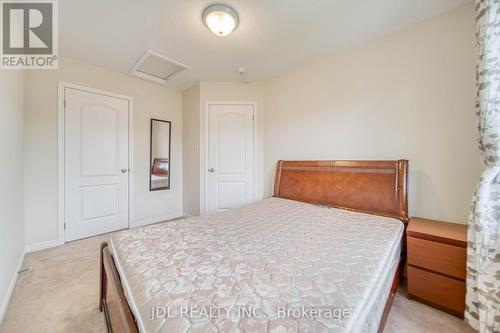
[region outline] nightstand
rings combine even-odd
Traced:
[[[435,307],[459,317],[463,317],[465,305],[466,254],[467,238],[467,225],[448,223],[420,218],[412,218],[407,229],[407,264],[408,298],[414,299]]]

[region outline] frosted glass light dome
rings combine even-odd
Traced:
[[[206,8],[203,13],[203,20],[205,24],[215,35],[220,36],[226,36],[230,34],[237,26],[239,22],[238,16],[236,12],[231,7],[224,5],[216,4],[218,5],[212,5]]]

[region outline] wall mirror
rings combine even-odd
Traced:
[[[170,156],[171,148],[171,122],[157,119],[151,119],[150,136],[150,191],[166,190],[170,188],[171,160]]]

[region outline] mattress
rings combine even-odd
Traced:
[[[189,218],[121,232],[110,240],[110,248],[122,281],[127,299],[141,332],[376,332],[391,286],[400,255],[403,226],[400,220],[276,198],[270,198],[244,207],[211,215]]]

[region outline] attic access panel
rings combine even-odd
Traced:
[[[143,79],[162,84],[164,84],[180,73],[190,68],[187,66],[163,56],[147,50],[136,63],[129,72],[130,75]]]

